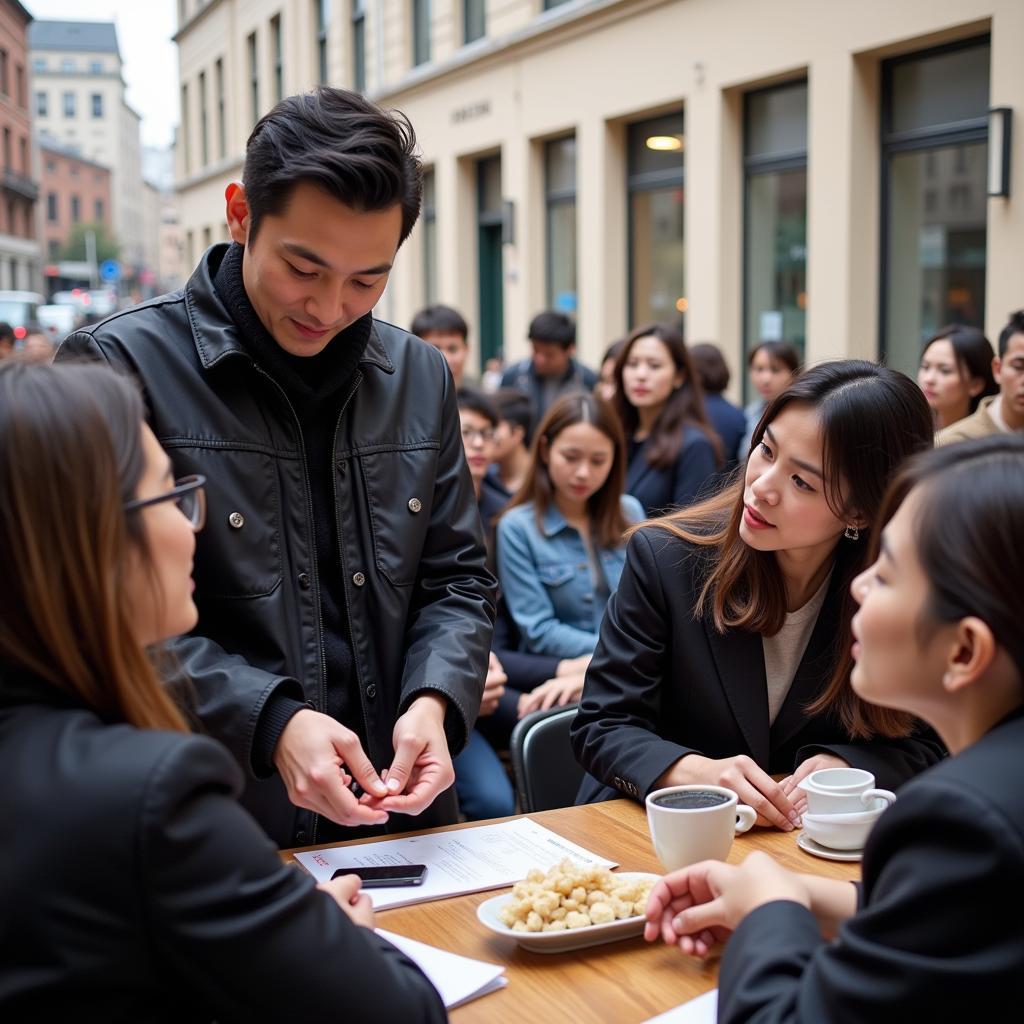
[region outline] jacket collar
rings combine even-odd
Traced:
[[[568,527],[568,522],[552,500],[542,518],[541,523],[541,528],[545,537],[549,538]]]
[[[185,286],[184,295],[186,308],[193,339],[202,368],[207,371],[218,365],[222,360],[240,356],[252,361],[252,357],[241,340],[238,330],[214,284],[213,278],[228,247],[228,243],[218,243],[207,250]],[[395,368],[379,335],[374,321],[360,365],[374,366],[389,374],[394,373]]]

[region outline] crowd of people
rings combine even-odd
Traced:
[[[1024,804],[1014,780],[1024,728],[1024,654],[1019,631],[1024,503],[1024,311],[1011,315],[994,351],[977,328],[947,327],[925,345],[918,381],[866,360],[838,360],[801,368],[795,347],[768,340],[750,352],[748,368],[757,399],[744,411],[727,402],[728,365],[713,344],[689,346],[671,324],[645,324],[611,345],[598,374],[577,361],[573,320],[548,310],[530,322],[531,356],[472,386],[467,322],[448,306],[423,309],[407,332],[373,318],[396,254],[420,213],[421,175],[412,125],[351,92],[324,87],[282,101],[253,128],[242,178],[224,192],[231,242],[209,248],[184,289],[73,333],[51,360],[5,359],[0,368],[0,554],[10,577],[0,596],[0,906],[0,1009],[12,1019],[74,1008],[88,1019],[285,1019],[444,1020],[444,1005],[419,969],[380,934],[354,875],[320,885],[281,863],[276,850],[515,813],[515,796],[501,754],[516,723],[533,710],[578,703],[570,742],[585,775],[577,801],[645,797],[657,787],[691,782],[726,786],[756,810],[761,826],[793,831],[805,811],[798,783],[818,767],[863,767],[899,795],[865,850],[863,889],[789,872],[759,854],[737,866],[703,863],[665,876],[650,896],[646,934],[699,957],[724,940],[720,1020],[864,1021],[919,1010],[947,1020],[950,1008],[1005,1008],[1024,965],[1018,906],[1024,855]]]

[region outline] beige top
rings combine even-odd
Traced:
[[[1001,396],[996,395],[983,398],[974,413],[938,431],[935,437],[935,443],[937,447],[962,441],[971,440],[1003,432],[1007,430],[998,414],[998,407],[992,408]]]
[[[825,598],[831,576],[831,571],[815,593],[804,606],[787,614],[782,628],[775,636],[762,636],[769,711],[769,722],[773,723],[784,702],[792,683],[793,678],[805,651]]]

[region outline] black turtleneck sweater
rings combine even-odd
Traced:
[[[369,313],[335,336],[317,356],[295,357],[286,352],[267,331],[248,298],[242,278],[243,247],[235,243],[229,247],[215,276],[215,285],[254,360],[284,391],[297,419],[303,443],[313,518],[310,527],[313,533],[326,672],[326,706],[320,709],[358,734],[365,750],[366,732],[354,670],[335,518],[334,447],[335,428],[372,330],[372,317]],[[287,721],[305,705],[277,695],[269,700],[260,718],[253,747],[253,766],[261,776],[273,771],[272,754]]]

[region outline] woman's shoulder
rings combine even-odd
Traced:
[[[678,579],[680,572],[695,574],[704,571],[715,549],[695,543],[681,536],[670,528],[670,524],[664,520],[656,519],[647,522],[632,533],[626,550],[631,561],[647,563],[652,570]]]
[[[522,530],[526,528],[535,528],[536,524],[534,502],[527,502],[507,509],[503,512],[498,520],[498,530]]]

